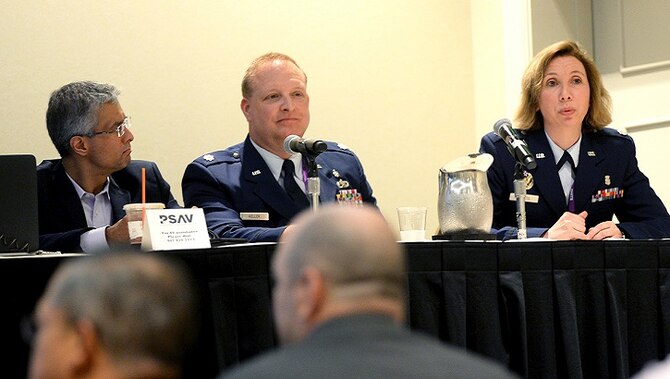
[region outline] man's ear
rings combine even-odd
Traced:
[[[92,367],[95,363],[95,357],[100,351],[100,340],[95,327],[90,320],[80,320],[75,323],[74,328],[78,337],[75,348],[73,350],[70,355],[72,365],[71,369],[80,376],[84,376],[83,374],[91,372]]]
[[[296,304],[296,312],[300,320],[308,324],[310,324],[319,317],[326,302],[327,290],[327,285],[322,272],[316,268],[308,267],[302,273],[295,290],[297,299]]]
[[[70,147],[72,152],[77,155],[84,156],[88,154],[89,147],[86,139],[82,136],[74,136],[69,140]]]
[[[244,98],[241,100],[240,107],[247,121],[249,121],[249,101],[245,98]]]

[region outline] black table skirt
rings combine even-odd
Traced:
[[[413,329],[433,335],[444,341],[492,358],[527,378],[626,378],[640,370],[647,361],[664,358],[670,351],[670,241],[540,242],[440,242],[405,243],[408,260],[408,325]],[[185,262],[196,278],[201,298],[201,337],[187,368],[188,378],[211,378],[221,371],[277,345],[272,322],[270,260],[276,245],[270,243],[188,251],[156,252]],[[35,258],[0,258],[0,295],[5,305],[0,321],[2,350],[10,352],[3,357],[6,377],[25,377],[29,348],[22,340],[19,328],[21,318],[30,314],[50,275],[61,262],[70,257],[55,256]]]

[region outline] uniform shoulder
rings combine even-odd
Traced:
[[[206,153],[194,159],[193,163],[197,163],[206,167],[223,164],[239,163],[243,154],[243,145],[242,143],[234,145],[225,149]]]
[[[330,153],[341,154],[351,156],[355,156],[354,152],[350,150],[348,146],[342,143],[338,143],[333,141],[325,141],[328,147],[326,152]]]
[[[492,131],[487,133],[480,139],[483,141],[488,141],[492,143],[495,143],[499,141],[502,141],[501,137],[500,137],[494,132]]]
[[[600,143],[613,144],[619,146],[629,145],[633,145],[633,139],[627,134],[616,129],[610,128],[604,128],[599,130],[592,132],[596,140],[600,141]]]
[[[613,128],[602,128],[604,129],[597,130],[593,132],[596,136],[603,138],[615,138],[628,140],[632,140],[632,139],[625,131],[621,131]]]

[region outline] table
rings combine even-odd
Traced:
[[[670,351],[670,241],[492,242],[435,242],[404,243],[408,259],[408,323],[412,328],[496,360],[527,378],[626,378],[640,370],[646,361],[664,358]],[[202,301],[200,342],[187,369],[187,377],[209,378],[221,371],[277,345],[271,314],[271,279],[269,267],[275,243],[232,246],[205,250],[157,252],[184,261],[196,278]],[[25,377],[29,348],[21,339],[18,325],[23,316],[30,314],[49,277],[59,264],[72,257],[0,258],[0,295],[6,305],[0,314],[0,347],[6,351],[4,369],[8,377]]]
[[[581,242],[522,242],[487,244],[450,243],[409,246],[410,324],[413,328],[425,330],[441,339],[494,358],[523,376],[531,378],[625,378],[640,370],[646,361],[663,358],[669,353],[670,333],[670,289],[668,241],[585,241]]]

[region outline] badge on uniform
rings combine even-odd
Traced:
[[[524,174],[524,181],[526,186],[526,190],[530,190],[534,185],[534,179],[532,175],[529,172],[525,171]]]
[[[213,155],[211,154],[205,154],[203,157],[203,159],[209,162],[213,161],[215,159]]]
[[[592,196],[591,201],[592,203],[601,202],[607,200],[611,200],[624,197],[624,190],[616,187],[600,190],[599,190]]]
[[[604,180],[605,185],[609,186],[611,184],[611,180],[610,175],[605,175]]]
[[[350,183],[342,178],[341,179],[341,174],[336,169],[332,169],[331,173],[333,177],[338,179],[336,183],[337,187],[340,189],[345,189],[350,187]]]
[[[351,184],[347,181],[340,178],[336,183],[339,189],[344,189],[349,187],[350,185]]]

